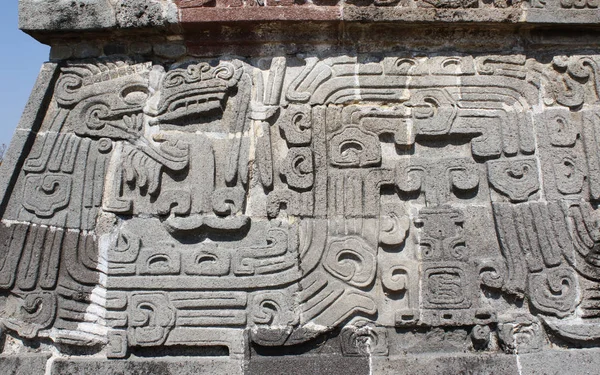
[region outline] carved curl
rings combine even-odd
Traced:
[[[363,239],[357,236],[349,236],[342,239],[334,239],[330,242],[325,254],[323,264],[326,270],[336,277],[355,287],[366,287],[372,282],[376,272],[376,256],[375,249],[371,246]]]

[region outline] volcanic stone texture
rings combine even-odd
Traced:
[[[331,2],[204,0],[99,1],[20,0],[20,28],[52,47],[0,171],[0,315],[2,372],[18,374],[306,374],[594,374],[599,367],[600,317],[600,62],[599,13],[597,1],[461,1],[435,0]]]

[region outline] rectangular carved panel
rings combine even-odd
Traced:
[[[469,51],[384,51],[380,53],[321,51],[304,55],[271,54],[267,48],[255,57],[231,57],[115,55],[62,61],[51,79],[51,89],[29,143],[22,142],[22,160],[12,163],[10,194],[5,194],[0,229],[0,323],[20,338],[49,340],[59,348],[75,346],[116,359],[147,350],[224,347],[232,358],[248,358],[250,351],[291,351],[319,346],[322,339],[335,354],[350,356],[390,356],[413,350],[526,353],[545,350],[558,343],[564,347],[595,346],[599,340],[600,223],[597,204],[600,197],[600,55],[573,50],[496,53]],[[389,4],[398,7],[484,7],[477,2],[424,2]],[[222,7],[222,2],[179,1],[179,7]],[[522,9],[523,2],[493,2],[493,7]],[[562,2],[562,10],[584,4]],[[545,9],[543,1],[525,9]]]

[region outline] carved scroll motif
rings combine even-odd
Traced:
[[[432,335],[460,330],[466,350],[503,350],[511,354],[545,349],[546,329],[568,342],[597,343],[600,318],[600,234],[597,209],[600,192],[598,56],[592,55],[555,56],[544,61],[529,54],[432,56],[389,53],[376,57],[335,54],[328,56],[198,60],[183,58],[176,64],[111,58],[63,63],[40,128],[14,177],[13,194],[4,202],[0,232],[0,287],[6,302],[0,305],[2,326],[25,338],[45,337],[59,344],[104,348],[109,358],[124,358],[136,347],[226,346],[232,357],[244,358],[249,347],[314,346],[317,337],[336,337],[336,350],[347,356],[384,356],[397,352],[398,334]],[[479,2],[414,2],[416,7],[466,8]],[[564,3],[564,9],[591,6]]]

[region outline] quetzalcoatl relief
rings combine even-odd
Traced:
[[[256,353],[299,355],[316,347],[346,357],[389,358],[415,352],[444,353],[450,350],[480,358],[513,354],[520,374],[519,355],[557,350],[594,350],[600,343],[600,61],[598,49],[519,46],[493,52],[451,47],[362,49],[360,40],[348,47],[315,48],[305,53],[273,53],[256,46],[256,54],[216,53],[212,45],[195,45],[191,35],[166,43],[196,51],[177,55],[168,48],[77,57],[64,49],[73,39],[52,39],[54,61],[45,65],[37,85],[38,106],[24,116],[36,117],[6,177],[0,229],[0,326],[13,342],[40,343],[67,355],[92,355],[115,361],[144,353],[188,353],[217,347],[221,355],[241,363]],[[500,8],[547,11],[554,17],[570,9],[597,9],[596,1],[524,2],[423,1],[418,4],[375,1],[397,7]],[[180,1],[180,17],[185,9],[219,8],[219,3]],[[526,40],[544,40],[551,32],[525,31]],[[578,13],[584,24],[599,15]],[[501,31],[496,38],[511,38],[511,32]],[[504,374],[497,366],[483,369]]]
[[[232,355],[242,355],[247,340],[266,346],[298,345],[335,328],[342,328],[344,351],[351,355],[387,353],[386,328],[469,326],[473,349],[485,349],[493,338],[505,351],[541,349],[545,330],[574,343],[599,339],[599,226],[594,200],[600,198],[598,133],[600,129],[598,66],[598,56],[556,56],[547,64],[521,56],[420,56],[404,55],[363,62],[352,56],[295,58],[275,57],[256,62],[225,58],[164,66],[130,60],[103,60],[69,63],[60,68],[49,108],[15,186],[2,220],[2,288],[7,291],[1,323],[25,338],[46,337],[58,343],[107,346],[110,357],[124,357],[130,347],[173,345],[227,345]],[[360,346],[367,337],[376,345]]]

